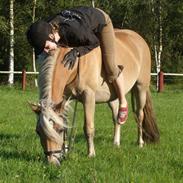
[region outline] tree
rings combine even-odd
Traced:
[[[0,44],[0,70],[9,70],[9,39],[9,7],[9,1],[0,1]],[[0,77],[1,79],[1,81],[6,81],[9,79]],[[8,8],[5,9],[4,7],[8,7]],[[8,62],[5,62],[5,60],[8,61]]]
[[[36,61],[35,56],[35,51],[33,47],[32,58],[33,71],[36,72],[36,66],[35,59]],[[37,0],[33,0],[33,7],[32,18],[32,22],[36,21],[35,20],[35,18],[36,4]],[[37,87],[38,86],[37,79],[35,79],[35,86]]]
[[[10,51],[9,55],[10,53],[9,58],[9,70],[11,73],[10,72],[8,82],[11,86],[14,82],[14,72],[13,74],[14,70],[14,11],[13,7],[14,3],[14,0],[10,0]]]
[[[161,70],[161,59],[163,48],[163,35],[162,18],[162,9],[161,0],[156,1],[157,4],[155,4],[154,0],[152,0],[152,10],[155,20],[157,20],[157,31],[155,26],[154,28],[155,28],[153,39],[154,37],[154,42],[153,40],[154,46],[154,51],[156,67],[157,79],[157,90],[159,87],[159,74]]]
[[[91,0],[92,6],[93,7],[95,7],[95,0]]]

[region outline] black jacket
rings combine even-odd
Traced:
[[[106,25],[105,18],[102,12],[97,9],[89,7],[77,7],[79,8],[75,8],[67,10],[62,11],[55,16],[46,21],[50,23],[59,25],[59,34],[61,38],[59,41],[60,44],[64,46],[74,47],[79,53],[80,55],[81,56],[88,53],[90,51],[98,46],[99,46],[99,40],[98,36],[102,30],[105,25]]]

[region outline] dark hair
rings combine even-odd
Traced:
[[[44,49],[46,40],[50,39],[49,38],[49,34],[52,33],[52,26],[47,22],[43,20],[40,20],[36,22],[31,25],[27,31],[27,39],[28,41],[35,49],[36,54],[39,55]]]

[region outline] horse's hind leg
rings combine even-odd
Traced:
[[[84,130],[87,141],[88,151],[88,156],[91,157],[95,156],[94,139],[94,120],[95,104],[95,95],[93,91],[89,89],[83,92],[83,97],[84,113],[85,120],[84,125]]]
[[[132,92],[133,92],[134,95],[135,93],[136,103],[136,107],[135,111],[134,111],[136,115],[136,119],[138,131],[138,137],[137,142],[139,146],[139,147],[143,147],[144,143],[143,136],[143,130],[142,125],[144,117],[144,111],[143,111],[146,101],[146,94],[148,87],[146,86],[142,86],[144,85],[138,84],[136,83],[135,87],[134,87]]]
[[[114,126],[114,141],[113,143],[118,146],[120,145],[120,138],[121,124],[120,126],[117,122],[117,118],[119,105],[119,100],[117,99],[111,102],[109,102],[109,107],[110,107],[112,111],[112,115]]]

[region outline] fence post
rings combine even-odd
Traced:
[[[22,71],[22,90],[25,91],[26,85],[26,70],[24,68]]]
[[[164,89],[164,74],[161,70],[159,73],[159,78],[158,76],[159,80],[159,86],[158,84],[159,88],[158,86],[158,92],[162,92]]]

